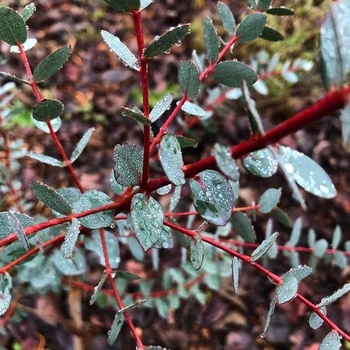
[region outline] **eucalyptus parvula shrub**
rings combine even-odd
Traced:
[[[8,44],[11,54],[20,56],[27,74],[26,80],[1,71],[2,80],[29,85],[36,99],[32,112],[32,122],[51,137],[60,155],[59,159],[30,151],[26,156],[54,168],[65,168],[75,183],[75,187],[52,188],[49,184],[38,181],[31,182],[31,190],[38,199],[51,210],[51,217],[44,218],[27,216],[28,204],[22,198],[12,201],[9,209],[0,213],[0,298],[1,332],[5,332],[17,308],[13,290],[22,284],[28,293],[60,292],[63,279],[65,284],[91,291],[91,305],[107,291],[116,308],[115,319],[107,335],[110,345],[115,342],[125,322],[134,337],[137,349],[159,349],[163,347],[144,344],[129,314],[135,307],[155,307],[164,318],[171,309],[179,308],[181,300],[193,295],[203,304],[207,299],[198,282],[204,282],[208,288],[218,289],[222,278],[232,276],[233,293],[238,291],[242,265],[246,264],[266,275],[275,287],[262,335],[266,334],[276,305],[297,299],[310,309],[310,328],[317,329],[325,322],[330,330],[319,349],[339,349],[343,341],[350,341],[350,337],[326,316],[327,306],[340,298],[350,290],[350,283],[314,304],[298,292],[298,284],[316,268],[316,258],[328,257],[341,268],[347,266],[350,242],[345,242],[343,250],[338,249],[342,236],[340,227],[335,228],[331,245],[324,239],[317,240],[313,229],[308,234],[310,266],[299,264],[298,245],[302,224],[300,218],[293,223],[280,205],[281,189],[269,188],[248,208],[237,208],[240,174],[244,169],[255,176],[265,178],[272,177],[278,170],[282,173],[302,208],[307,209],[300,187],[318,197],[328,199],[336,196],[336,189],[327,173],[313,160],[301,152],[278,143],[286,136],[337,111],[341,112],[343,143],[348,146],[350,138],[350,86],[346,85],[350,68],[350,30],[347,22],[350,17],[350,6],[348,0],[333,3],[322,25],[320,33],[320,71],[326,94],[311,106],[265,132],[252,92],[260,98],[269,93],[265,79],[278,75],[284,83],[298,82],[298,72],[311,70],[313,63],[302,59],[282,63],[278,54],[268,56],[262,64],[258,57],[244,63],[235,59],[236,43],[245,44],[255,40],[282,41],[283,35],[267,25],[269,16],[293,16],[293,10],[283,7],[273,7],[272,0],[247,0],[248,11],[238,24],[229,7],[223,2],[217,2],[218,20],[204,18],[203,25],[204,54],[193,52],[192,58],[178,63],[178,83],[182,94],[175,105],[173,92],[168,93],[151,108],[149,101],[149,62],[154,58],[168,53],[187,36],[191,35],[191,24],[179,24],[146,43],[144,39],[142,15],[153,2],[149,0],[104,0],[109,9],[132,17],[137,41],[137,53],[133,51],[115,35],[105,30],[101,31],[102,40],[121,62],[141,80],[142,106],[123,107],[120,112],[125,118],[131,118],[143,132],[142,142],[117,144],[113,150],[113,166],[110,177],[110,186],[113,196],[98,190],[84,190],[73,165],[84,150],[94,131],[93,127],[87,130],[70,156],[66,154],[58,135],[65,106],[58,99],[41,97],[40,84],[52,77],[70,58],[71,46],[63,46],[46,57],[32,71],[26,52],[40,45],[33,37],[29,39],[27,21],[35,12],[35,4],[31,3],[19,12],[7,7],[0,7],[0,39]],[[239,99],[245,103],[251,133],[250,138],[230,147],[215,143],[211,155],[193,163],[184,163],[183,148],[196,147],[199,141],[185,135],[186,131],[215,117],[213,109],[227,99]],[[137,260],[152,259],[154,269],[162,271],[161,283],[164,293],[155,293],[155,281],[119,269],[121,246],[126,246]],[[2,196],[6,196],[21,189],[14,181],[19,158],[15,146],[6,141],[2,144],[7,158],[0,167]],[[84,282],[87,251],[93,251],[99,258],[104,270],[97,287]],[[258,212],[270,215],[265,239],[250,250],[257,237],[250,217],[245,211]],[[281,276],[272,273],[259,261],[274,258],[282,248],[292,267]],[[5,84],[0,91],[1,137],[6,140],[6,123],[10,121],[9,89],[14,87]],[[181,256],[179,266],[162,269],[159,253],[161,249],[175,249]],[[291,229],[290,240],[282,247],[277,245],[278,233],[271,228],[274,220]],[[182,212],[177,209],[185,193],[190,193],[188,212]],[[128,294],[127,285],[136,281],[140,293]],[[171,199],[167,207],[161,206],[160,197],[169,194]],[[157,133],[151,126],[166,115]],[[205,231],[207,226],[218,227],[214,235]],[[210,89],[205,85],[208,80],[216,82],[216,88]],[[169,127],[176,124],[179,131],[172,134]]]

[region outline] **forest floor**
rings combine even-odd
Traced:
[[[38,39],[37,47],[27,53],[33,68],[48,54],[64,44],[70,44],[74,50],[71,58],[64,66],[41,90],[44,96],[57,98],[65,104],[64,122],[58,135],[69,155],[89,126],[96,129],[88,146],[75,165],[84,188],[108,191],[113,147],[126,141],[140,144],[141,132],[135,123],[121,116],[120,108],[140,103],[138,76],[124,67],[108,49],[101,39],[100,32],[103,28],[119,36],[136,52],[131,17],[119,15],[103,6],[100,1],[74,0],[48,1],[38,0],[36,12],[28,23],[30,34]],[[204,350],[275,349],[314,350],[329,330],[325,325],[315,332],[307,324],[308,310],[297,301],[277,306],[266,339],[259,338],[274,287],[267,278],[248,266],[244,266],[241,276],[239,293],[234,295],[231,279],[224,281],[222,287],[214,291],[205,289],[209,301],[203,306],[193,297],[183,301],[179,309],[169,313],[166,319],[161,318],[155,309],[139,307],[130,313],[145,344],[154,344],[173,350]],[[308,210],[304,212],[294,199],[282,175],[278,174],[268,179],[257,178],[241,169],[239,206],[251,205],[269,187],[282,188],[281,208],[287,212],[293,222],[300,216],[303,220],[303,234],[306,238],[309,227],[314,229],[318,239],[324,238],[330,241],[335,227],[339,224],[343,233],[342,242],[350,238],[350,154],[342,147],[339,117],[334,115],[282,140],[283,144],[300,150],[316,160],[329,174],[337,189],[337,196],[329,200],[318,198],[304,192]],[[20,302],[27,316],[17,323],[9,324],[10,335],[0,341],[0,345],[12,350],[14,342],[21,344],[21,349],[73,349],[75,338],[84,338],[86,349],[135,349],[135,343],[126,326],[113,347],[107,344],[107,332],[114,317],[114,311],[109,307],[102,309],[87,304],[92,293],[84,292],[75,296],[83,305],[83,319],[87,326],[85,334],[76,334],[69,324],[68,293],[44,295],[32,297],[26,296]],[[216,17],[216,3],[212,1],[205,7],[189,2],[163,0],[151,5],[144,13],[145,40],[149,41],[153,36],[181,23],[194,22],[191,38],[186,39],[181,46],[175,46],[170,55],[164,55],[150,62],[150,84],[153,92],[161,96],[170,91],[177,82],[177,68],[180,60],[190,58],[194,47],[200,52],[203,48],[200,26],[202,19],[209,15]],[[202,132],[199,127],[193,130],[200,143],[196,150],[185,155],[188,163],[209,155],[211,146],[217,141],[225,145],[234,145],[249,137],[246,113],[242,103],[235,101],[226,101],[215,110],[212,123],[213,131]],[[268,129],[308,106],[324,94],[315,68],[311,73],[304,73],[299,83],[286,87],[285,94],[257,98],[257,106],[264,118],[264,127]],[[343,285],[350,277],[350,269],[344,270],[320,260],[314,273],[299,285],[299,291],[315,303]],[[40,180],[55,188],[74,184],[65,171],[52,171],[51,167],[26,159],[19,173],[27,200],[35,201],[29,187],[30,181]],[[40,130],[27,126],[10,130],[11,138],[22,138],[28,150],[53,156],[58,156],[49,138],[45,138]],[[350,297],[346,297],[328,308],[328,314],[335,323],[350,333],[349,305]],[[20,58],[14,54],[0,69],[21,77],[26,77]],[[280,276],[290,268],[289,262],[281,252],[276,259],[269,260],[267,268]],[[147,276],[149,266],[130,258],[121,265],[134,273]],[[20,86],[16,97],[29,110],[36,102],[29,88]],[[259,215],[254,225],[259,240],[263,240],[268,216]],[[274,230],[280,232],[280,244],[289,240],[290,230],[274,222]],[[228,1],[238,18],[245,10],[245,1]],[[176,263],[177,254],[163,254],[161,263],[167,266]],[[42,212],[44,207],[35,205],[32,215]],[[18,1],[5,0],[5,5],[16,6]],[[307,263],[309,255],[300,255],[302,263]],[[284,32],[288,32],[288,22],[281,22]],[[316,47],[311,47],[310,51],[316,55]],[[302,238],[300,244],[307,245],[306,239]],[[1,52],[7,54],[4,47],[0,46]],[[86,278],[94,281],[95,276]]]

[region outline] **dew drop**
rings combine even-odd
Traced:
[[[287,172],[291,174],[294,172],[294,168],[292,164],[288,163],[285,163],[284,165]]]
[[[326,186],[321,184],[319,187],[320,191],[324,193],[324,194],[328,194],[329,192],[328,186],[327,188]]]

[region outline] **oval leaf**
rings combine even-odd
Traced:
[[[139,10],[141,5],[140,2],[140,0],[103,0],[104,2],[119,12],[124,13],[130,13],[130,12]]]
[[[17,45],[18,43],[23,44],[27,39],[27,32],[25,23],[21,16],[11,9],[7,7],[0,7],[0,39],[4,41],[10,45]]]
[[[268,213],[273,209],[276,207],[279,202],[281,194],[281,189],[275,189],[271,188],[271,189],[266,190],[260,198],[258,204],[260,205],[259,210],[260,212],[264,213]]]
[[[262,241],[262,242],[253,252],[250,260],[253,262],[259,259],[260,258],[272,247],[276,240],[278,236],[278,232],[275,232],[266,239]]]
[[[40,122],[45,122],[49,121],[58,117],[63,113],[64,107],[63,103],[58,100],[54,99],[43,99],[42,101],[35,106],[33,110],[32,117],[36,120]]]
[[[144,125],[148,125],[148,126],[152,124],[152,121],[144,116],[144,114],[135,110],[124,107],[122,107],[122,115],[125,116],[126,116]]]
[[[35,4],[33,3],[29,3],[31,4],[26,5],[20,12],[19,14],[25,23],[30,17],[31,17],[36,10]]]
[[[71,223],[68,227],[64,242],[62,246],[63,257],[67,258],[71,258],[73,255],[74,248],[77,241],[80,230],[80,223],[78,219],[74,218],[73,218]]]
[[[214,63],[217,61],[219,52],[219,46],[220,44],[216,29],[215,28],[210,18],[205,18],[204,21],[203,33],[204,37],[204,42],[206,50],[207,57],[210,63]]]
[[[149,115],[149,119],[152,123],[159,119],[166,111],[170,109],[172,101],[173,101],[174,94],[172,93],[170,93],[163,97],[163,99],[158,102],[151,111]]]
[[[308,322],[311,328],[315,330],[322,326],[324,322],[324,321],[316,312],[312,312],[309,317]],[[327,311],[326,307],[322,306],[324,307],[320,307],[320,311],[322,311],[326,316],[327,312]]]
[[[233,35],[235,30],[236,23],[233,15],[231,11],[228,6],[224,3],[220,1],[219,1],[217,5],[220,19],[224,28],[228,33],[228,34]]]
[[[6,237],[12,233],[14,233],[15,229],[12,224],[12,221],[9,220],[9,217],[8,212],[0,212],[0,239],[6,238]],[[19,221],[20,225],[23,229],[29,226],[35,225],[34,224],[34,219],[30,217],[27,215],[17,212],[12,212],[12,215]]]
[[[164,53],[168,52],[175,44],[179,44],[186,35],[190,33],[190,24],[185,24],[183,25],[179,25],[176,27],[168,30],[167,32],[160,36],[156,36],[154,39],[144,51],[144,58],[151,58]]]
[[[161,163],[164,171],[170,181],[174,184],[178,186],[185,184],[185,179],[184,174],[182,168],[184,164],[182,156],[182,152],[178,141],[174,134],[166,134],[162,139],[160,144],[159,157]]]
[[[265,26],[260,36],[258,36],[262,39],[274,42],[282,41],[284,40],[284,36],[279,32],[272,28],[268,26]]]
[[[245,169],[254,175],[266,178],[271,176],[275,174],[278,168],[278,163],[271,152],[267,149],[263,149],[256,151],[249,154],[243,159],[242,164]]]
[[[116,181],[121,185],[126,187],[131,186],[138,185],[141,180],[142,176],[143,166],[143,151],[141,147],[131,143],[126,143],[122,145],[117,145],[114,149],[113,153],[114,169],[114,173]]]
[[[181,110],[188,114],[192,115],[197,116],[200,118],[202,117],[206,117],[207,115],[206,111],[192,102],[186,101],[181,108]]]
[[[138,70],[139,70],[139,63],[137,58],[136,57],[125,44],[120,41],[119,37],[115,36],[108,32],[102,29],[101,34],[103,39],[107,45],[112,51],[121,61],[123,64],[128,66],[133,69]]]
[[[225,85],[229,87],[241,87],[242,80],[246,81],[248,85],[252,85],[256,82],[258,78],[256,74],[253,69],[246,65],[240,62],[234,61],[227,61],[217,64],[213,75],[216,80],[220,83]]]
[[[13,212],[11,210],[7,212],[8,218],[8,222],[9,224],[12,228],[18,240],[27,251],[29,250],[29,246],[27,236],[26,236],[23,228],[20,222]]]
[[[259,13],[261,14],[254,14],[250,15],[243,20],[240,24],[237,29],[236,35],[237,35],[240,41],[240,42],[245,43],[252,41],[257,38],[261,35],[264,29],[267,20],[267,16],[263,14]]]
[[[180,65],[178,73],[178,79],[180,87],[182,92],[187,94],[189,98],[195,98],[199,92],[200,81],[199,78],[199,73],[194,63],[190,61],[184,61],[180,63]]]
[[[12,285],[12,279],[8,272],[6,272],[0,275],[0,316],[4,315],[8,309],[10,305],[12,297],[11,293]]]
[[[204,257],[204,247],[203,242],[199,234],[197,234],[191,239],[190,248],[190,258],[192,265],[192,267],[196,270],[200,269],[202,265]]]
[[[159,239],[162,231],[163,225],[164,214],[162,209],[160,205],[156,200],[151,197],[147,198],[144,194],[139,193],[134,195],[132,199],[131,206],[131,219],[135,233],[140,243],[144,250],[151,248]]]
[[[254,228],[252,225],[251,221],[245,213],[239,212],[235,212],[232,216],[230,221],[232,225],[233,230],[245,241],[243,242],[253,242],[256,240],[256,236]]]
[[[294,11],[290,9],[283,7],[279,7],[277,8],[271,8],[266,11],[266,13],[273,15],[280,16],[290,16],[294,15]]]
[[[336,331],[332,330],[331,333],[330,331],[322,341],[319,347],[319,350],[336,350],[340,349],[342,345],[341,343],[341,339],[339,335]]]
[[[67,61],[71,54],[71,47],[68,45],[59,49],[52,53],[40,62],[33,72],[33,79],[38,83],[46,80],[52,76],[55,73],[62,68],[63,64]]]
[[[217,164],[222,173],[226,175],[229,178],[234,181],[238,181],[239,179],[239,169],[234,159],[232,158],[231,153],[229,148],[221,145],[217,142],[214,146],[214,154],[213,154]]]
[[[49,186],[41,182],[31,182],[30,186],[33,192],[36,196],[40,200],[51,209],[64,215],[68,215],[72,213],[72,207],[64,197],[55,190]]]
[[[115,317],[110,330],[108,332],[108,343],[112,346],[116,340],[119,334],[124,323],[124,317],[123,313],[118,313],[120,312],[116,313]]]
[[[52,261],[58,271],[65,276],[76,276],[85,273],[86,269],[86,264],[85,257],[80,248],[76,247],[74,254],[71,259],[64,258],[60,250],[56,249],[49,259]]]
[[[81,154],[85,148],[91,137],[93,132],[95,131],[95,128],[91,128],[89,129],[88,129],[78,143],[76,147],[72,153],[70,160],[72,164]]]
[[[282,281],[283,279],[283,284],[278,286],[277,289],[277,298],[279,303],[282,304],[287,302],[293,299],[296,295],[298,288],[298,281],[294,275],[289,273],[287,273],[283,276]]]
[[[100,191],[94,190],[90,190],[83,193],[77,201],[73,203],[73,213],[76,214],[98,207],[107,205],[113,203],[107,194]],[[105,227],[109,227],[112,223],[114,218],[114,213],[112,209],[104,211],[82,217],[79,219],[82,225],[88,228],[93,229],[97,229]]]
[[[319,197],[326,198],[333,198],[336,194],[336,189],[330,178],[324,170],[313,160],[304,154],[285,146],[280,146],[280,154],[286,170],[299,186],[300,186],[305,190]]]
[[[190,180],[190,187],[194,205],[199,214],[207,221],[215,225],[222,226],[226,225],[231,216],[234,205],[234,194],[232,188],[226,179],[218,172],[214,170],[206,170],[201,172],[194,178]]]

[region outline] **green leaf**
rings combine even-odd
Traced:
[[[276,207],[279,202],[281,194],[281,189],[276,189],[272,188],[267,190],[266,190],[260,198],[258,204],[260,205],[259,210],[260,212],[264,213],[268,213],[273,209]]]
[[[101,34],[103,39],[107,45],[112,51],[121,61],[124,65],[128,66],[133,69],[138,71],[139,69],[139,63],[137,58],[124,43],[123,44],[119,38],[119,37],[113,35],[107,31],[103,30],[102,29]]]
[[[206,48],[206,54],[208,59],[210,63],[214,63],[217,61],[219,52],[219,48],[220,44],[216,29],[215,28],[210,18],[206,18],[203,23],[204,23],[203,31],[205,48]]]
[[[11,210],[7,212],[8,218],[8,222],[12,228],[17,238],[22,245],[27,251],[29,250],[29,246],[27,237],[20,222],[13,212]]]
[[[98,207],[107,205],[113,203],[107,194],[97,190],[90,190],[83,193],[77,201],[73,203],[73,213],[76,214]],[[96,213],[88,215],[80,218],[81,224],[88,228],[93,229],[97,229],[105,227],[109,227],[113,222],[114,216],[113,210],[107,210]]]
[[[337,249],[341,240],[342,232],[341,233],[341,228],[338,224],[334,229],[332,237],[332,241],[331,245],[332,249]]]
[[[103,0],[106,4],[110,6],[119,12],[124,13],[131,13],[132,11],[136,11],[140,9],[141,3],[140,5],[140,0]]]
[[[221,145],[217,142],[214,146],[213,154],[216,161],[217,165],[222,172],[224,174],[229,178],[234,181],[238,181],[239,179],[239,169],[237,165],[235,160],[232,158],[231,153],[229,148]]]
[[[64,167],[65,165],[63,162],[56,159],[50,156],[49,156],[42,154],[38,154],[32,151],[31,151],[26,155],[31,158],[39,161],[46,164],[59,167]]]
[[[346,74],[350,71],[350,39],[350,27],[348,22],[350,17],[350,1],[337,1],[330,6],[330,10],[322,24],[320,32],[320,66],[321,76],[324,84],[327,88],[331,88],[331,86],[340,87],[344,82],[346,78]]]
[[[318,349],[321,350],[336,350],[340,349],[342,345],[341,341],[341,337],[339,335],[336,331],[332,330],[332,331],[328,333],[324,339],[322,341]]]
[[[178,135],[176,135],[176,137],[179,143],[181,148],[191,147],[196,148],[198,144],[198,143],[199,142],[194,139],[189,137]]]
[[[250,15],[243,20],[240,24],[237,29],[236,35],[237,35],[240,41],[240,42],[245,43],[252,41],[257,38],[261,35],[264,29],[267,20],[267,16],[263,14],[259,13],[261,14],[254,14]]]
[[[131,273],[127,271],[118,270],[114,272],[115,276],[116,279],[123,278],[121,279],[132,280],[137,280],[142,278],[138,275]]]
[[[278,232],[275,232],[275,233],[271,235],[266,239],[262,241],[262,242],[253,252],[250,260],[253,262],[257,260],[267,253],[268,250],[272,247],[276,240],[278,236]]]
[[[245,242],[253,242],[256,240],[256,236],[254,228],[252,225],[251,221],[245,213],[239,212],[234,212],[231,218],[231,222],[232,228],[244,241]]]
[[[200,118],[202,117],[206,117],[207,115],[206,111],[192,102],[186,101],[181,108],[181,110],[188,114],[192,115],[197,116]]]
[[[292,274],[291,273],[287,273],[283,276],[282,281],[283,279],[283,284],[278,286],[277,289],[277,298],[279,303],[282,304],[287,302],[291,300],[296,296],[298,288],[298,281],[296,277]]]
[[[108,231],[105,231],[105,239],[106,243],[110,266],[114,269],[118,268],[120,261],[120,256],[119,241],[117,236]],[[84,244],[87,249],[92,251],[99,257],[99,261],[102,266],[106,266],[105,258],[101,240],[100,236],[97,232],[89,237],[84,237]]]
[[[140,243],[144,250],[147,250],[153,246],[157,242],[160,237],[162,231],[163,225],[164,214],[162,209],[160,205],[156,200],[151,197],[147,198],[145,194],[138,193],[133,196],[131,203],[131,219],[134,230],[137,237]]]
[[[232,35],[234,34],[236,25],[234,17],[231,11],[228,6],[224,3],[220,1],[219,1],[217,5],[218,9],[218,13],[221,21],[224,28],[228,34]]]
[[[77,241],[80,230],[80,223],[78,219],[74,218],[73,218],[71,223],[68,227],[64,242],[62,246],[63,257],[67,258],[71,258],[73,255],[74,248]]]
[[[194,63],[190,61],[182,61],[180,64],[178,74],[178,79],[181,91],[187,94],[189,98],[195,98],[199,92],[200,81],[199,78],[199,73]]]
[[[315,312],[312,312],[309,317],[308,322],[311,328],[315,330],[322,326],[324,322],[322,318]],[[327,310],[325,306],[319,308],[323,313],[325,315],[327,314]]]
[[[104,284],[107,278],[108,277],[106,273],[103,273],[101,278],[98,284],[94,289],[94,292],[91,297],[90,302],[89,301],[90,306],[95,302]]]
[[[18,43],[23,44],[27,39],[27,33],[26,26],[24,21],[19,14],[18,14],[13,10],[7,7],[0,7],[0,39],[4,41],[10,45],[17,45]]]
[[[276,291],[273,295],[272,299],[269,305],[269,309],[267,314],[264,328],[263,333],[260,335],[264,338],[268,330],[271,320],[272,316],[274,312],[277,300],[277,295]]]
[[[341,111],[340,117],[342,128],[342,141],[344,146],[348,151],[350,148],[350,100],[346,105]]]
[[[321,302],[317,305],[318,307],[322,306],[326,306],[334,302],[346,294],[350,291],[350,283],[347,283],[341,288],[336,291],[331,295],[325,298],[322,298]]]
[[[330,178],[324,170],[314,161],[303,153],[284,146],[280,146],[280,155],[284,163],[284,166],[295,182],[305,190],[321,198],[333,198],[336,194],[336,190]]]
[[[6,237],[12,233],[14,233],[14,229],[13,226],[9,220],[9,217],[8,212],[0,212],[0,239],[6,238]],[[22,228],[25,228],[34,225],[34,219],[30,217],[27,215],[17,212],[13,212],[13,214],[19,222]]]
[[[12,285],[12,279],[9,273],[7,272],[2,273],[4,274],[0,274],[0,316],[4,315],[8,309],[10,305],[12,297],[11,293]]]
[[[89,128],[85,133],[81,139],[79,141],[76,147],[72,153],[70,160],[72,164],[78,157],[79,157],[85,148],[91,137],[93,132],[95,131],[95,128]]]
[[[213,75],[216,80],[220,83],[229,87],[241,87],[242,80],[246,81],[248,85],[254,84],[257,80],[257,76],[253,69],[246,65],[240,62],[234,61],[226,61],[220,63],[216,65],[215,70]]]
[[[256,6],[256,10],[260,12],[264,12],[265,11],[271,6],[272,0],[259,0]]]
[[[115,317],[110,330],[108,332],[108,343],[112,346],[116,340],[120,332],[124,322],[124,315],[121,313],[116,313]]]
[[[51,209],[65,215],[68,215],[72,213],[72,207],[64,197],[55,190],[47,185],[41,182],[36,181],[31,183],[30,186],[33,192],[39,200],[40,200]]]
[[[254,175],[261,177],[266,178],[270,177],[276,173],[278,168],[278,163],[271,152],[267,148],[249,153],[245,158],[243,158],[242,164],[245,169]]]
[[[41,61],[35,69],[33,73],[33,79],[39,83],[44,81],[51,77],[55,73],[62,68],[63,64],[67,61],[71,54],[71,48],[69,45],[62,47],[51,54]]]
[[[144,116],[144,114],[139,112],[132,109],[126,108],[127,107],[122,107],[122,115],[125,116],[126,116],[144,125],[148,125],[148,126],[152,124],[152,121]]]
[[[31,4],[26,5],[20,12],[19,14],[25,23],[30,17],[31,17],[36,10],[35,4],[33,3],[29,3]]]
[[[282,210],[280,208],[276,207],[271,212],[271,213],[275,219],[281,223],[283,225],[287,227],[291,227],[292,225],[292,223],[290,219],[286,213]]]
[[[298,283],[303,279],[310,275],[312,273],[313,269],[310,267],[306,265],[300,265],[298,266],[290,269],[287,273],[287,274],[291,274],[297,279]]]
[[[63,112],[64,108],[64,107],[63,103],[58,100],[54,99],[44,99],[34,107],[32,115],[34,119],[40,122],[46,122],[58,117],[60,117]]]
[[[194,205],[199,214],[208,222],[218,226],[225,226],[231,216],[234,205],[234,194],[232,188],[227,180],[218,172],[214,170],[206,170],[201,172],[194,178],[190,180],[190,187]]]
[[[149,119],[151,122],[152,123],[159,119],[166,111],[170,109],[172,101],[173,101],[174,95],[173,93],[170,93],[165,96],[154,106],[149,115]]]
[[[276,8],[271,8],[266,11],[266,13],[277,16],[290,16],[294,15],[294,11],[290,9],[283,7],[280,7]]]
[[[185,36],[190,33],[190,24],[184,24],[182,25],[178,25],[177,27],[169,29],[167,32],[160,36],[156,36],[154,39],[144,51],[144,58],[151,58],[164,53],[168,52],[174,45],[178,45]]]
[[[340,251],[336,251],[334,255],[334,260],[336,264],[340,269],[344,269],[347,265],[347,258],[344,253],[345,252]]]
[[[284,36],[281,33],[274,29],[268,26],[265,26],[262,32],[259,37],[262,39],[274,42],[282,41],[284,40]]]
[[[142,176],[143,166],[143,151],[141,147],[131,143],[126,143],[122,145],[116,145],[113,152],[114,169],[114,173],[116,181],[121,185],[126,187],[131,186],[138,185],[141,180]]]
[[[183,185],[185,183],[185,179],[184,174],[182,168],[184,164],[182,156],[182,152],[178,141],[174,134],[166,134],[162,139],[160,144],[159,157],[161,163],[164,171],[170,181],[177,186]]]
[[[204,247],[203,242],[200,235],[196,234],[191,240],[190,247],[190,258],[192,266],[195,270],[197,270],[201,268],[203,262],[204,256]]]
[[[76,247],[73,257],[69,259],[63,257],[62,252],[58,249],[56,249],[49,259],[53,262],[57,270],[65,276],[76,276],[85,273],[86,269],[86,265],[85,256],[82,252],[80,248]]]
[[[172,233],[170,228],[166,226],[163,225],[160,237],[159,238],[156,242],[153,247],[155,248],[164,249],[169,249],[173,248],[174,243]]]
[[[7,80],[13,81],[19,83],[23,83],[29,85],[30,85],[30,82],[27,80],[19,78],[11,74],[6,72],[0,71],[0,77],[2,77]]]
[[[296,245],[298,242],[301,234],[302,224],[302,217],[301,219],[300,217],[296,219],[294,223],[289,241],[287,241],[285,245],[288,246],[296,246]]]

